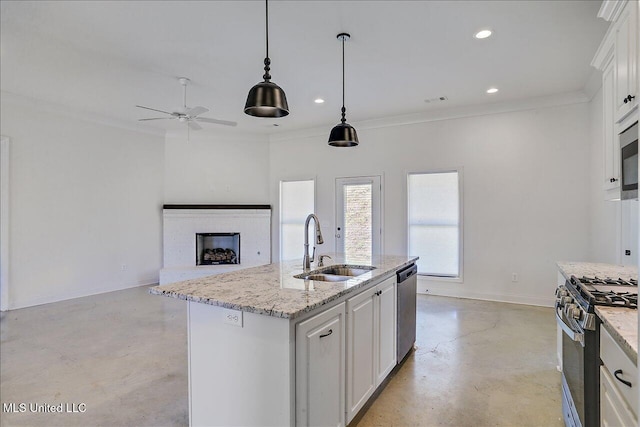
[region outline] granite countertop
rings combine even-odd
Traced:
[[[638,310],[620,307],[595,306],[596,315],[602,320],[604,326],[614,339],[633,362],[637,364],[638,348]],[[612,264],[576,262],[558,262],[557,264],[561,273],[568,280],[571,275],[579,276],[597,276],[601,278],[621,278],[628,281],[630,278],[638,279],[638,268],[634,266],[624,266]]]
[[[339,265],[344,264],[377,267],[371,271],[343,282],[330,282],[298,279],[292,276],[303,273],[301,260],[276,263],[200,278],[188,280],[150,288],[149,293],[264,315],[292,319],[337,299],[359,288],[365,287],[375,281],[393,276],[397,270],[416,261],[419,257],[386,255],[367,259],[347,259],[341,255],[331,254],[332,258],[326,265]],[[312,270],[318,268],[312,264]]]
[[[565,262],[561,261],[556,263],[566,280],[568,280],[572,274],[579,277],[586,276],[590,277],[597,276],[601,278],[611,278],[628,280],[632,278],[637,279],[638,277],[638,268],[635,266],[627,266],[612,264],[580,262]]]

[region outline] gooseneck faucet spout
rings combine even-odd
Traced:
[[[310,270],[310,263],[314,261],[315,255],[315,244],[323,244],[323,239],[320,227],[319,221],[316,215],[312,213],[308,215],[305,222],[304,233],[304,246],[303,269],[305,272]],[[308,235],[309,223],[313,217],[315,224],[315,243],[313,249],[313,253],[311,257],[309,257],[309,242]]]

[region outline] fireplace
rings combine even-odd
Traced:
[[[240,233],[234,232],[226,233],[196,233],[196,265],[240,264]]]

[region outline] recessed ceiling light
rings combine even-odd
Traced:
[[[325,102],[325,100],[321,98],[317,98],[313,101],[317,104],[321,104]]]
[[[496,88],[491,88],[487,90],[486,93],[491,94],[498,92],[498,89]]]
[[[491,37],[492,31],[490,30],[481,30],[474,35],[475,38],[480,39],[488,38],[490,35]]]

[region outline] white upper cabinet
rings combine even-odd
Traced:
[[[603,84],[602,88],[603,98],[603,156],[604,164],[603,187],[606,199],[615,199],[620,197],[620,150],[614,124],[615,98],[615,58],[611,55],[603,71]]]
[[[620,176],[621,170],[620,147],[618,134],[634,121],[638,111],[637,82],[638,54],[638,2],[622,0],[604,0],[598,16],[612,23],[597,51],[591,65],[602,71],[603,123],[602,141],[603,145],[604,172],[602,179],[605,200],[620,200]]]
[[[615,77],[616,92],[615,101],[615,118],[616,122],[621,122],[638,104],[636,72],[637,74],[637,44],[638,42],[637,1],[629,1],[614,24],[615,61],[616,67]]]

